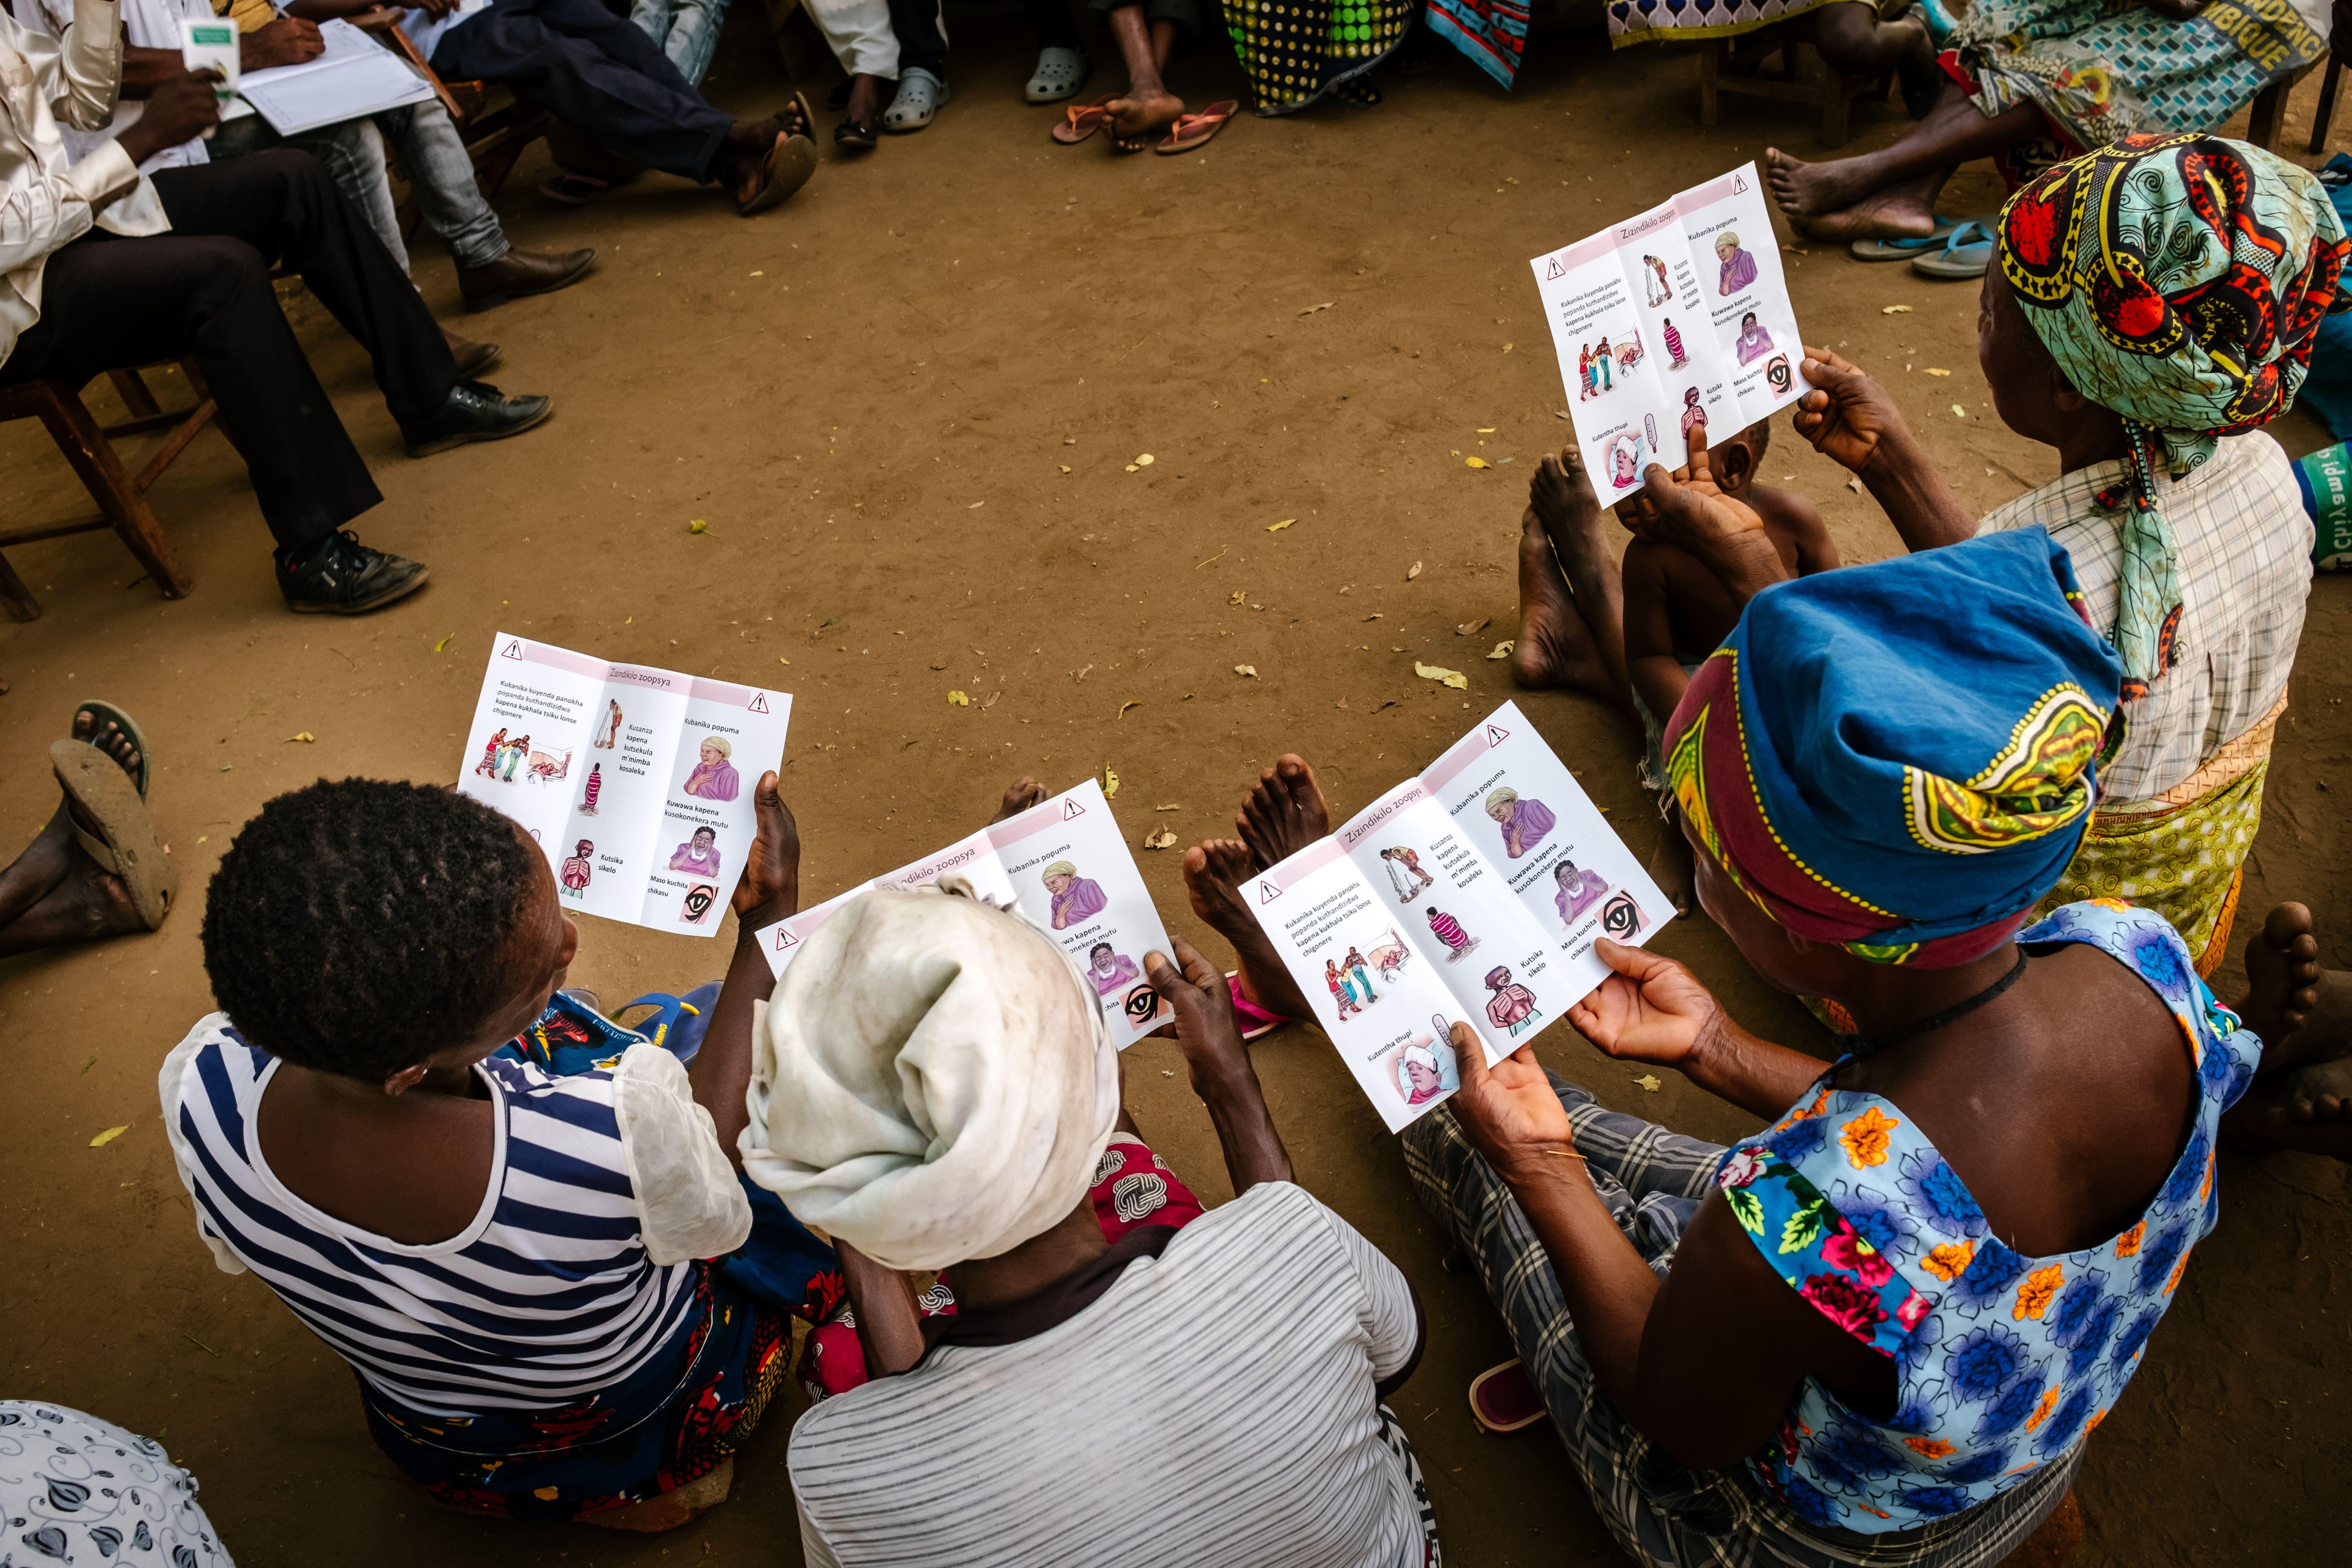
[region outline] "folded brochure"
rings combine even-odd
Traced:
[[[458,790],[520,822],[548,858],[566,908],[658,929],[705,936],[715,934],[755,833],[752,786],[782,761],[791,700],[784,693],[636,665],[615,663],[502,633],[496,638],[471,726]]]
[[[1673,915],[1672,906],[1516,704],[1507,702],[1416,777],[1393,788],[1333,833],[1252,879],[1244,896],[1349,1068],[1392,1131],[1402,1129],[1460,1087],[1450,1026],[1467,1021],[1494,1064],[1562,1016],[1612,972],[1592,949],[1598,936],[1641,946]]]
[[[1091,779],[1003,822],[993,823],[947,847],[759,931],[757,940],[779,978],[808,938],[847,900],[874,889],[916,889],[951,874],[965,879],[980,895],[1000,905],[1013,905],[1052,936],[1087,975],[1121,1050],[1170,1020],[1173,1010],[1142,975],[1142,959],[1150,951],[1169,952],[1167,934],[1098,783]]]
[[[1598,496],[1611,504],[1638,487],[1652,462],[1679,469],[1687,459],[1687,432],[1703,421],[1711,440],[1731,437],[1803,395],[1802,349],[1758,169],[1752,162],[1627,220],[1530,262],[1560,363],[1578,444]]]

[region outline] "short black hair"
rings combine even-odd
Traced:
[[[502,960],[528,911],[539,853],[509,820],[482,804],[438,787],[351,777],[317,783],[271,800],[237,833],[210,882],[202,931],[205,963],[215,998],[247,1042],[295,1065],[373,1082],[474,1037],[512,994]]]
[[[1094,945],[1089,951],[1089,961],[1097,954],[1113,952],[1112,944],[1107,942],[1101,942]]]

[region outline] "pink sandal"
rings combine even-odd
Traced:
[[[1524,1430],[1548,1419],[1549,1413],[1521,1362],[1514,1360],[1482,1372],[1470,1384],[1467,1396],[1474,1421],[1487,1435],[1507,1435]]]

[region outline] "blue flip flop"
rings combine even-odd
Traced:
[[[1848,252],[1856,259],[1867,262],[1908,260],[1941,247],[1961,220],[1937,215],[1933,233],[1926,237],[1886,238],[1858,238],[1851,242]]]
[[[1997,244],[1992,226],[1997,220],[1995,215],[1986,214],[1967,219],[1957,226],[1938,250],[1913,258],[1912,269],[1922,276],[1941,280],[1972,280],[1983,278],[1990,264]]]

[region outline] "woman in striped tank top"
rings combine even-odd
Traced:
[[[221,1010],[201,1020],[163,1064],[160,1085],[167,1129],[205,1239],[225,1272],[254,1271],[356,1372],[370,1432],[399,1467],[445,1503],[480,1512],[652,1530],[684,1522],[727,1494],[732,1458],[786,1373],[790,1318],[833,1253],[737,1173],[753,1002],[770,981],[757,947],[743,942],[716,1007],[657,1044],[614,1026],[562,984],[579,942],[541,850],[507,817],[440,788],[357,779],[318,784],[272,801],[240,833],[211,885],[203,934],[207,969]],[[798,840],[769,773],[755,795],[761,828],[733,901],[747,933],[796,908]]]

